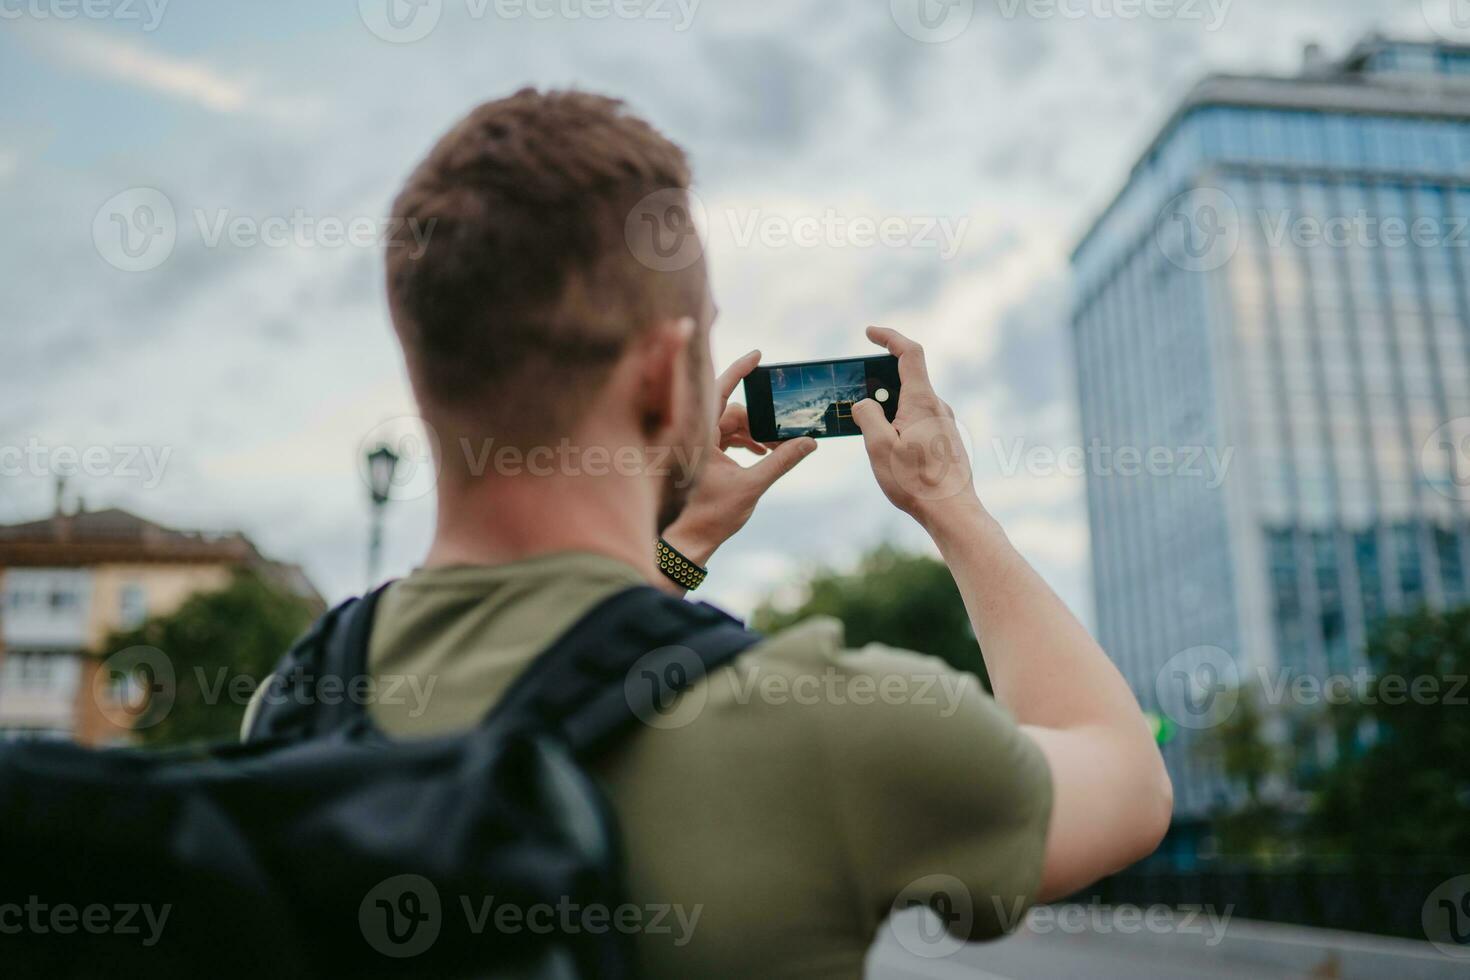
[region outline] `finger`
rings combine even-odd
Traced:
[[[779,479],[818,448],[816,440],[809,437],[802,437],[783,443],[766,457],[748,469],[755,479],[762,494]]]
[[[759,456],[765,455],[768,450],[766,445],[755,441],[750,432],[747,409],[743,404],[735,403],[727,406],[719,421],[719,447],[723,450],[735,446],[746,449]]]
[[[766,445],[755,441],[747,436],[737,435],[731,437],[723,448],[739,448],[744,449],[757,456],[765,457],[771,450]]]
[[[738,359],[719,376],[716,382],[720,405],[725,405],[739,384],[759,362],[761,355],[760,350],[754,350]]]
[[[874,399],[865,398],[854,404],[852,410],[852,417],[862,434],[866,448],[875,459],[877,451],[891,444],[897,437],[896,431],[885,415],[882,407]]]
[[[871,341],[886,349],[897,358],[901,385],[905,388],[932,391],[932,384],[929,377],[923,348],[919,343],[893,329],[870,325],[865,333]]]

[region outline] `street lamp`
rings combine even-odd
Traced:
[[[376,586],[380,560],[384,506],[389,499],[394,471],[401,457],[385,444],[381,444],[366,455],[369,486],[373,506],[368,556],[368,588]]]

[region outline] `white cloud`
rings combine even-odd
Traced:
[[[165,39],[21,21],[42,73],[92,79],[207,111],[192,114],[171,142],[121,146],[88,171],[70,157],[30,193],[0,202],[0,217],[35,234],[3,245],[22,318],[37,328],[7,348],[6,385],[26,385],[21,422],[67,442],[144,440],[176,447],[168,483],[145,498],[98,486],[95,502],[134,503],[152,516],[186,525],[244,527],[275,555],[303,559],[333,597],[360,586],[365,497],[353,465],[362,433],[408,404],[378,284],[361,282],[331,254],[183,248],[155,274],[127,279],[99,261],[88,234],[97,202],[144,179],[166,191],[189,222],[194,208],[261,216],[375,214],[440,130],[473,103],[528,83],[580,86],[621,95],[687,145],[698,169],[700,194],[719,221],[710,243],[722,319],[713,339],[722,362],[759,345],[772,360],[863,353],[863,325],[880,321],[922,337],[945,395],[973,433],[979,492],[1069,604],[1087,608],[1085,481],[1069,475],[1005,471],[994,441],[1060,449],[1079,440],[1067,385],[1042,381],[1064,370],[1070,356],[1050,302],[1015,326],[1016,310],[1065,279],[1067,249],[1108,198],[1192,77],[1210,69],[1291,71],[1299,42],[1315,35],[1337,52],[1377,14],[1382,0],[1342,0],[1329,19],[1307,0],[1240,0],[1223,30],[1205,37],[1148,25],[977,23],[953,45],[920,46],[896,30],[886,5],[708,5],[684,34],[645,22],[450,20],[419,45],[384,45],[348,14],[337,32],[307,30],[246,49],[228,32],[188,37],[188,57],[161,46]],[[718,556],[713,595],[744,609],[810,562],[842,562],[883,536],[923,548],[920,531],[881,498],[857,441],[826,442],[759,510],[748,532]],[[932,250],[739,246],[724,215],[729,208],[776,217],[925,215],[969,219],[963,249],[947,263]],[[432,520],[431,500],[391,507],[385,569],[403,573],[421,556]],[[97,123],[63,85],[35,85],[36,112],[71,145],[85,141]],[[0,129],[0,183],[50,160],[39,133]],[[0,520],[34,516],[50,492],[37,481],[0,499]],[[321,121],[263,139],[239,119]],[[734,37],[783,43],[750,44],[717,64],[709,49]],[[333,112],[323,115],[304,89],[331,97]],[[769,92],[797,100],[784,115]],[[750,73],[768,86],[741,87]]]
[[[68,24],[64,30],[37,23],[30,25],[36,49],[64,67],[193,104],[219,114],[230,115],[243,113],[286,121],[308,121],[318,116],[324,104],[314,97],[297,93],[286,96],[270,92],[246,78],[232,75],[204,61],[174,57],[138,41]]]
[[[37,36],[45,39],[43,49],[72,67],[107,78],[196,103],[217,112],[236,113],[248,105],[248,91],[239,83],[223,76],[205,64],[173,58],[149,49],[138,42],[70,26],[64,31],[38,31]]]

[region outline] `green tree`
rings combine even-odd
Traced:
[[[1470,712],[1465,703],[1470,694],[1470,608],[1440,613],[1425,611],[1388,620],[1372,635],[1366,654],[1373,673],[1358,703],[1332,712],[1343,750],[1337,764],[1324,774],[1308,830],[1335,852],[1362,858],[1383,857],[1470,858]]]
[[[855,647],[874,642],[939,657],[958,669],[976,674],[989,690],[989,678],[960,594],[949,570],[940,560],[902,551],[890,545],[882,545],[866,553],[852,572],[822,566],[809,573],[803,584],[803,599],[795,608],[778,608],[770,599],[758,607],[752,619],[754,627],[769,634],[815,615],[831,616],[843,621],[847,645]]]
[[[1232,712],[1198,743],[1200,755],[1217,762],[1225,776],[1245,791],[1242,801],[1214,812],[1212,822],[1222,853],[1232,858],[1249,858],[1265,863],[1300,854],[1299,831],[1283,800],[1290,778],[1290,752],[1266,734],[1272,723],[1290,724],[1285,715],[1268,703],[1259,685],[1251,684],[1239,688]]]
[[[249,693],[266,677],[293,641],[307,628],[315,613],[310,604],[251,571],[239,570],[224,589],[194,594],[170,615],[148,619],[137,628],[111,635],[108,650],[150,647],[162,652],[171,664],[174,683],[162,694],[161,721],[145,716],[152,723],[138,729],[138,736],[149,746],[174,746],[201,740],[236,739]]]

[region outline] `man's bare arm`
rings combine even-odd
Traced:
[[[1167,829],[1172,809],[1172,787],[1144,716],[1125,681],[1093,638],[1014,547],[977,497],[952,412],[933,391],[920,345],[891,330],[873,327],[868,337],[900,358],[901,393],[896,419],[890,424],[877,404],[867,399],[853,408],[880,486],[894,504],[918,520],[935,541],[954,576],[981,645],[997,700],[1011,712],[1048,759],[1055,793],[1039,899],[1060,898],[1152,853]]]

